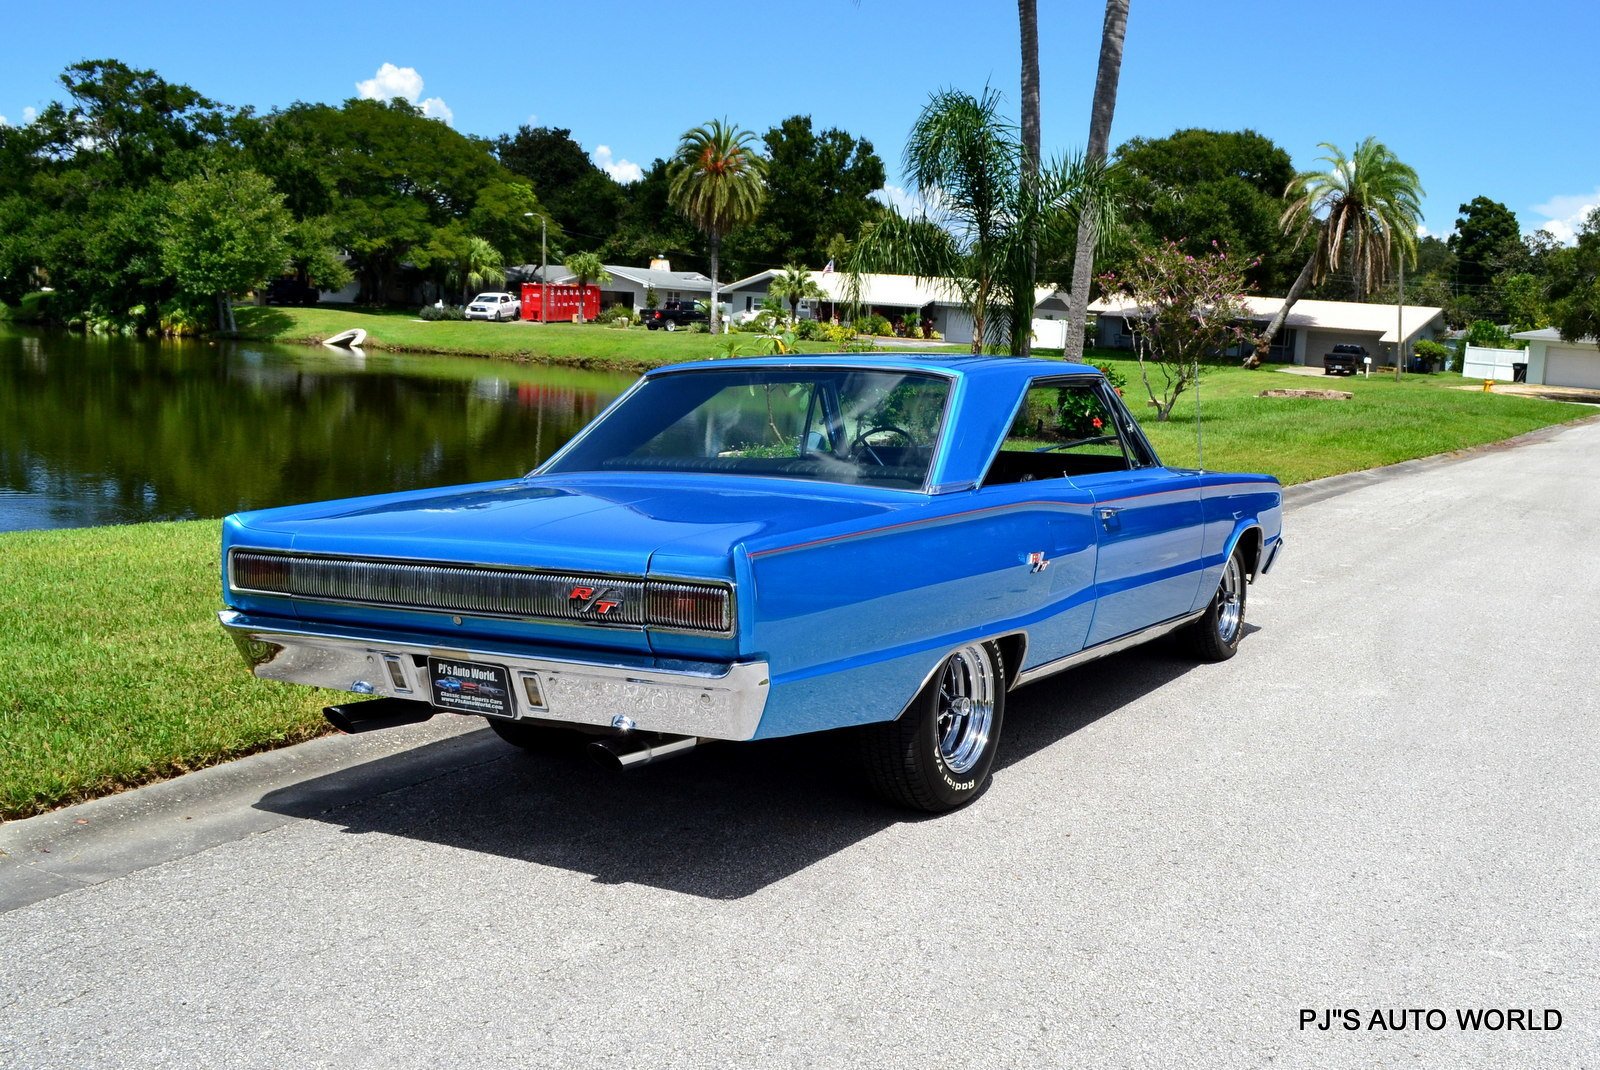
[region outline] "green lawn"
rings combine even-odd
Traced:
[[[289,342],[318,341],[354,326],[366,329],[370,348],[557,362],[602,369],[641,370],[663,364],[705,359],[721,355],[720,339],[707,334],[614,328],[598,324],[450,321],[423,322],[413,312],[323,307],[300,308],[242,307],[236,311],[241,335],[250,339]],[[798,348],[804,352],[827,352],[838,348],[822,342],[801,342]],[[756,334],[734,334],[743,346],[753,351]],[[881,339],[878,343],[892,348],[893,339]]]
[[[1215,470],[1269,471],[1287,485],[1506,439],[1538,428],[1596,414],[1595,407],[1461,388],[1470,384],[1456,374],[1423,375],[1355,377],[1297,376],[1267,369],[1255,371],[1226,367],[1208,370],[1201,380],[1201,428],[1205,467]],[[1125,399],[1166,464],[1190,467],[1196,463],[1195,401],[1192,393],[1183,395],[1167,423],[1155,421],[1136,361],[1093,357],[1126,375]],[[1262,390],[1283,388],[1327,388],[1354,393],[1349,401],[1258,397]]]
[[[306,739],[325,731],[319,709],[336,699],[332,694],[252,678],[213,615],[220,606],[217,558],[220,526],[212,520],[0,535],[0,756],[0,817],[17,817],[258,750]]]

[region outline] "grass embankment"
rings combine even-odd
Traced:
[[[320,710],[335,694],[257,680],[247,672],[235,647],[217,625],[219,524],[215,520],[0,534],[0,817],[18,817],[255,751],[306,739],[324,731]]]
[[[270,307],[241,307],[235,311],[241,337],[253,340],[299,343],[316,342],[357,326],[368,331],[367,347],[386,350],[490,357],[565,364],[605,370],[640,371],[667,364],[722,356],[721,339],[707,334],[617,328],[596,324],[460,321],[420,321],[413,312],[324,307],[296,308]],[[823,342],[800,342],[801,352],[830,352],[838,348]],[[757,335],[737,333],[732,336],[748,351],[754,351]],[[879,344],[892,344],[894,339],[881,339]]]

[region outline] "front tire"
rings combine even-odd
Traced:
[[[1225,565],[1217,588],[1203,615],[1185,629],[1184,636],[1191,651],[1200,661],[1221,662],[1234,657],[1243,634],[1247,587],[1243,548],[1237,545]]]
[[[868,780],[877,793],[893,804],[933,813],[951,811],[972,802],[986,787],[996,757],[1003,721],[1006,683],[1000,651],[994,643],[967,644],[949,656],[899,719],[862,728],[862,751]]]
[[[677,322],[668,320],[664,325],[664,329],[669,332],[675,332],[677,329]]]

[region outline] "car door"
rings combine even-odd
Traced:
[[[1101,382],[1088,402],[1108,430],[1115,430],[1116,441],[1103,443],[1105,460],[1080,458],[1070,482],[1093,495],[1095,531],[1098,542],[1095,579],[1096,605],[1086,644],[1099,644],[1190,612],[1198,590],[1204,531],[1204,518],[1198,473],[1162,467],[1131,416],[1112,391]],[[1122,454],[1118,463],[1112,449]]]

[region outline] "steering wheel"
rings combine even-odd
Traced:
[[[893,425],[875,425],[857,434],[851,444],[851,454],[858,459],[863,456],[868,457],[877,467],[889,467],[886,463],[876,452],[867,440],[870,436],[883,432],[891,433],[899,436],[907,446],[915,447],[915,441],[908,431]]]

